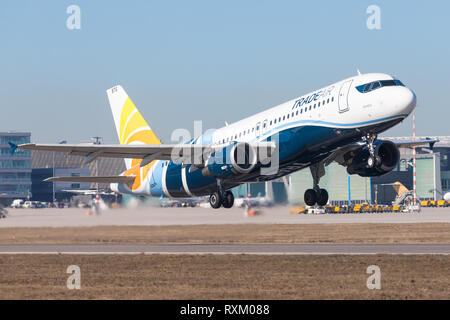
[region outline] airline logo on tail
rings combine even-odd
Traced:
[[[124,89],[119,85],[107,90],[108,97],[115,123],[117,134],[119,138],[120,144],[126,145],[131,144],[161,144],[160,140],[159,140],[126,93]],[[140,168],[141,159],[125,159],[127,171],[124,172],[124,175],[135,175],[136,178],[132,187],[132,190],[136,190],[140,188],[148,173],[148,172],[155,162],[154,161],[144,167]]]

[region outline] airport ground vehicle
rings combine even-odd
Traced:
[[[25,201],[22,207],[25,208],[34,208],[35,206],[35,202],[31,201]]]
[[[420,206],[423,207],[449,207],[450,205],[450,201],[444,200],[437,200],[439,201],[433,200],[423,200],[421,201],[420,202]]]
[[[337,205],[329,205],[322,207],[312,208],[314,207],[307,207],[301,206],[290,209],[290,213],[316,213],[339,214],[346,214],[379,213],[383,213],[394,212],[393,207],[394,206],[374,204],[362,203],[361,204],[336,206]],[[401,206],[395,206],[395,212],[401,212],[405,207]]]
[[[22,199],[14,199],[11,205],[12,208],[21,208],[23,206],[24,202],[24,200]]]
[[[25,208],[45,208],[46,206],[45,204],[39,201],[25,201],[22,207]]]
[[[437,202],[437,207],[446,207],[450,206],[450,202],[445,200],[440,200],[438,201]]]

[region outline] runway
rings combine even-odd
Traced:
[[[426,254],[439,255],[450,255],[450,244],[291,244],[285,244],[269,243],[267,244],[68,244],[64,245],[56,244],[24,244],[0,245],[0,254],[65,254],[82,255],[111,254],[226,254],[278,255],[362,255],[385,254],[403,254],[408,255],[415,254],[422,255]]]
[[[99,215],[86,215],[87,209],[72,208],[68,209],[8,209],[9,213],[7,219],[0,219],[0,228],[29,227],[81,227],[104,226],[153,226],[176,225],[192,225],[245,224],[323,224],[368,223],[450,223],[450,208],[423,208],[420,213],[381,213],[373,214],[369,213],[351,214],[290,214],[288,207],[259,208],[260,215],[250,217],[245,215],[243,208],[220,209],[216,210],[203,208],[170,208],[148,207],[138,207],[136,208],[125,208],[105,210]]]

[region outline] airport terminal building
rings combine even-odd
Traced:
[[[125,165],[123,159],[101,158],[88,164],[83,163],[84,157],[72,156],[66,153],[56,152],[33,151],[17,149],[13,155],[9,142],[16,144],[21,144],[30,143],[31,137],[31,132],[0,132],[0,203],[4,205],[8,205],[15,199],[51,202],[55,197],[57,201],[69,201],[74,194],[66,191],[69,190],[84,190],[96,187],[96,184],[82,183],[56,182],[48,182],[42,181],[53,176],[78,176],[101,175],[115,175],[119,174],[125,170]],[[100,185],[99,188],[108,188],[109,185]]]
[[[28,143],[30,142],[31,133],[27,132],[0,132],[0,202],[3,204],[9,204],[14,199],[19,198],[26,199],[31,197],[31,153],[27,150],[17,150],[13,155],[9,143],[10,142],[17,144]]]

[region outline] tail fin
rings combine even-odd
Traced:
[[[113,115],[117,132],[119,138],[120,144],[161,144],[160,140],[159,140],[145,120],[139,112],[123,88],[119,84],[107,90],[107,95]],[[141,159],[125,159],[127,170],[135,166],[140,163]]]

